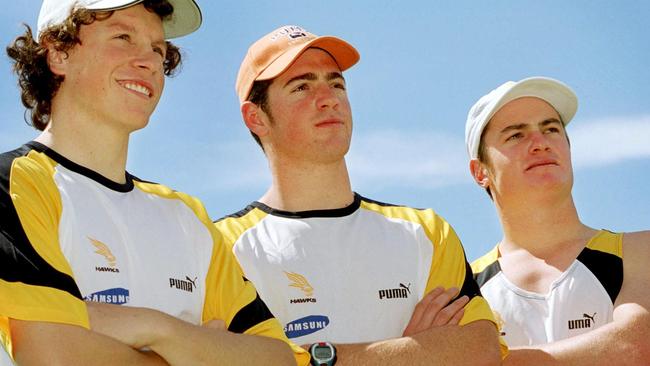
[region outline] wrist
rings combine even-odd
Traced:
[[[328,342],[318,342],[313,344],[309,348],[309,352],[311,356],[311,365],[320,366],[331,366],[336,364],[337,358],[337,354],[336,349],[334,345]]]

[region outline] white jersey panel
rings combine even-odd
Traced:
[[[258,224],[244,233],[232,248],[247,276],[256,286],[260,295],[285,328],[285,333],[297,344],[307,344],[325,340],[336,343],[368,342],[401,336],[418,301],[422,298],[427,282],[433,254],[433,246],[420,225],[405,220],[388,218],[373,211],[359,209],[344,217],[289,218],[269,214]]]
[[[502,333],[508,345],[512,347],[549,343],[588,332],[612,321],[613,317],[613,304],[606,290],[593,273],[582,263],[576,260],[552,285],[548,294],[538,294],[521,289],[508,280],[502,271],[486,282],[480,289],[483,295],[502,322]]]
[[[188,206],[179,200],[163,198],[153,194],[146,193],[135,187],[130,192],[120,192],[109,189],[87,177],[59,165],[54,179],[61,193],[62,209],[59,237],[62,251],[70,264],[83,299],[116,304],[153,308],[195,324],[201,324],[202,313],[206,287],[205,280],[211,258],[213,240],[208,230]]]

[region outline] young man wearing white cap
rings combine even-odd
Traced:
[[[212,224],[200,201],[164,186],[139,179],[125,171],[129,133],[145,127],[161,96],[165,79],[180,62],[179,49],[165,39],[187,35],[201,26],[201,12],[193,0],[44,0],[39,18],[37,41],[29,29],[7,49],[19,78],[23,103],[29,109],[32,125],[42,132],[35,140],[0,156],[0,336],[4,347],[18,364],[113,365],[158,364],[289,364],[294,361],[282,329],[256,294],[254,287],[242,276],[235,259]],[[296,350],[303,363],[308,362],[306,351]]]
[[[297,26],[284,26],[266,35],[251,46],[240,67],[236,86],[244,122],[264,151],[272,173],[272,185],[262,197],[240,212],[217,221],[216,225],[230,244],[246,276],[256,283],[261,297],[284,326],[285,332],[291,340],[310,349],[314,365],[404,364],[499,364],[499,340],[491,312],[473,279],[460,242],[450,225],[429,209],[417,209],[372,201],[352,191],[345,160],[352,132],[352,119],[343,72],[358,62],[359,54],[353,46],[336,37],[319,37]],[[458,300],[439,312],[456,295]],[[463,326],[443,326],[460,322]]]
[[[562,82],[548,78],[534,77],[515,82],[507,82],[480,99],[469,111],[466,127],[466,144],[471,158],[470,169],[475,181],[488,192],[494,203],[503,228],[503,238],[494,249],[472,264],[481,291],[494,310],[501,325],[502,334],[510,347],[516,347],[506,359],[506,364],[539,365],[557,364],[576,365],[647,365],[650,361],[650,292],[646,284],[650,276],[650,232],[620,233],[593,229],[580,221],[572,196],[573,175],[569,141],[565,127],[575,115],[578,103],[574,92]]]

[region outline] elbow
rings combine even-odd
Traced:
[[[293,352],[287,343],[279,340],[273,340],[275,344],[274,356],[272,357],[273,365],[280,365],[284,366],[289,365],[296,365],[297,363],[296,359]],[[264,362],[267,364],[272,359],[270,358]]]

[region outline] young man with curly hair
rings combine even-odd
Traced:
[[[187,35],[201,26],[201,12],[193,0],[44,0],[41,9],[36,40],[29,29],[7,49],[19,78],[23,103],[31,112],[31,124],[42,133],[32,141],[0,156],[0,336],[6,350],[18,364],[99,364],[289,364],[295,362],[280,325],[257,295],[255,288],[243,276],[199,200],[166,187],[139,179],[125,170],[130,133],[145,127],[162,94],[165,75],[171,75],[181,61],[178,49],[166,39]],[[296,361],[306,362],[306,354],[296,347]]]

